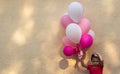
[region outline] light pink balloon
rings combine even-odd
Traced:
[[[73,23],[73,21],[67,13],[65,13],[61,18],[61,23],[64,28],[68,27],[66,26],[69,25],[71,23]]]
[[[90,21],[86,18],[81,18],[81,19],[78,24],[81,28],[82,30],[82,34],[84,34],[88,33],[88,32],[90,29],[91,25]]]
[[[64,37],[63,37],[62,41],[65,46],[69,46],[67,45],[74,47],[76,47],[76,43],[74,43],[66,36]]]

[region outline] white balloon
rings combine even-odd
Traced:
[[[78,21],[79,23],[79,21],[82,16],[83,12],[83,8],[81,3],[77,2],[72,2],[68,7],[68,13],[73,21],[77,23]]]
[[[72,23],[68,25],[66,29],[66,35],[71,41],[75,43],[79,43],[79,42],[81,38],[82,32],[81,28],[76,24]]]
[[[89,34],[94,38],[95,38],[95,34],[93,30],[89,30],[88,34]]]

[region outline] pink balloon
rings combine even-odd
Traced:
[[[69,46],[67,45],[74,47],[76,47],[76,43],[74,43],[66,36],[64,37],[63,37],[62,41],[65,46]]]
[[[84,34],[88,33],[88,32],[90,29],[91,25],[90,21],[86,18],[83,17],[83,19],[82,17],[78,24],[80,26],[82,30],[82,34]]]
[[[77,44],[75,48],[74,46],[75,54],[77,54],[81,51],[81,47],[80,49],[79,44]]]
[[[61,17],[61,23],[64,28],[66,28],[68,24],[69,25],[71,23],[73,23],[73,21],[67,13],[65,14]]]
[[[71,55],[75,54],[75,50],[70,46],[65,46],[63,50],[64,55],[67,56],[73,56]]]
[[[91,46],[93,42],[93,40],[92,36],[88,34],[85,34],[81,37],[80,44],[83,50],[84,49],[85,50]]]

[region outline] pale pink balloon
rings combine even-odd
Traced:
[[[67,13],[65,13],[61,18],[61,23],[64,28],[65,28],[71,23],[73,23],[73,21]]]
[[[63,37],[62,41],[64,45],[65,46],[69,46],[67,45],[74,47],[76,47],[76,43],[74,43],[66,36],[64,37]]]
[[[78,24],[80,26],[82,30],[82,34],[84,34],[88,33],[88,32],[90,29],[91,25],[90,21],[86,18],[83,17],[83,19],[82,17]]]

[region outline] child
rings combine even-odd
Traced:
[[[86,55],[86,52],[82,52],[84,53],[82,58],[81,61],[81,65],[84,67],[88,69],[90,74],[103,74],[103,62],[100,57],[97,53],[92,54],[91,57],[91,64],[86,65],[84,62],[84,59]],[[79,59],[79,56],[78,57]]]

